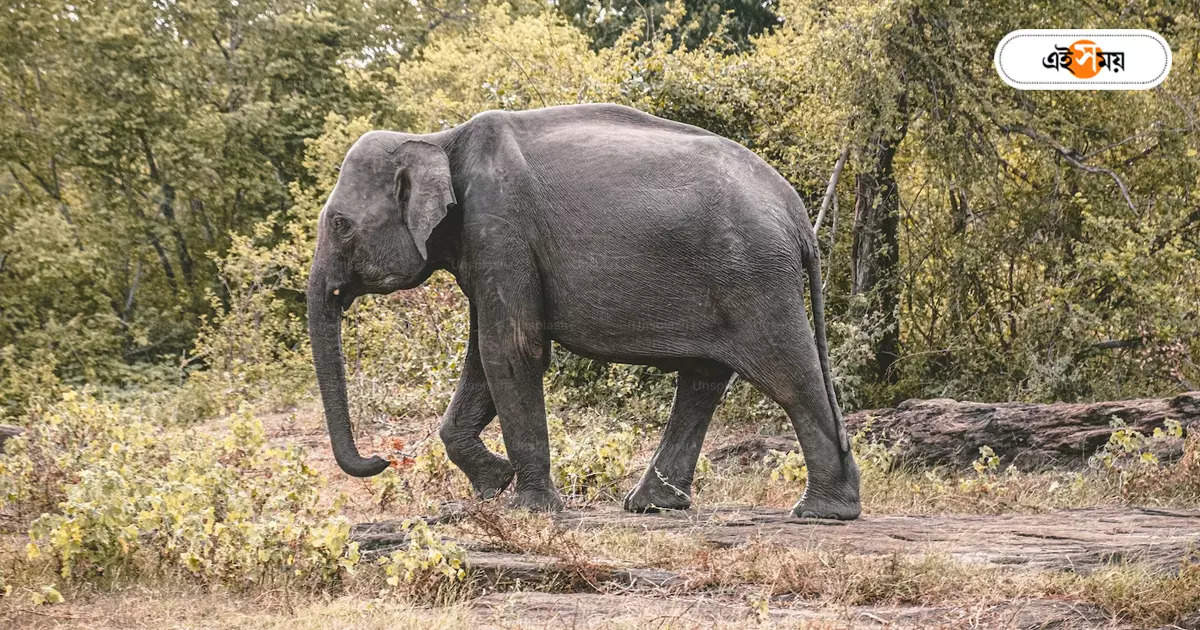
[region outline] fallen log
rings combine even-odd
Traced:
[[[583,559],[575,561],[533,553],[518,553],[488,548],[478,542],[464,539],[444,539],[460,546],[466,552],[466,564],[477,577],[492,587],[549,586],[565,591],[600,591],[607,587],[654,590],[684,585],[687,580],[682,574],[650,567],[620,566]],[[364,558],[372,560],[398,550],[409,549],[410,537],[399,520],[355,524],[351,529],[351,540],[358,543]],[[423,519],[429,523],[446,522],[445,514]],[[455,518],[466,518],[467,511],[454,511]]]
[[[872,439],[894,446],[902,462],[927,466],[940,465],[967,467],[978,457],[980,446],[990,446],[1006,466],[1011,464],[1022,470],[1056,467],[1080,467],[1109,440],[1115,419],[1148,436],[1168,420],[1178,421],[1186,429],[1200,430],[1200,392],[1190,392],[1163,399],[1142,399],[1088,403],[990,403],[962,402],[949,399],[908,400],[893,408],[862,411],[845,416],[849,431],[853,433],[869,425]],[[798,448],[794,436],[756,437],[709,452],[709,458],[715,462],[734,458],[742,464],[764,457],[769,450],[790,450]]]
[[[1011,464],[1022,470],[1050,467],[1078,467],[1107,442],[1114,429],[1113,420],[1119,420],[1130,428],[1149,435],[1169,419],[1180,422],[1183,426],[1200,428],[1200,392],[1192,392],[1165,399],[1141,399],[1092,403],[975,403],[942,399],[905,401],[895,408],[859,412],[847,417],[849,431],[855,432],[870,422],[871,432],[890,442],[898,440],[901,460],[931,465],[969,466],[979,455],[979,447],[990,446],[1000,458],[1003,465]]]

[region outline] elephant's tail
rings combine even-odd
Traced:
[[[843,453],[849,452],[850,444],[844,420],[835,393],[829,361],[824,316],[824,310],[820,263],[820,251],[814,235],[811,247],[803,247],[802,256],[808,278],[813,315],[815,343],[828,401],[837,431],[839,444]]]

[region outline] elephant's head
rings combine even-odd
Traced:
[[[357,141],[346,156],[335,187],[318,220],[317,246],[307,288],[309,328],[315,367],[334,455],[340,467],[351,476],[364,477],[378,474],[388,466],[388,461],[377,456],[366,459],[360,456],[351,432],[341,340],[341,313],[359,296],[366,293],[386,293],[419,285],[432,273],[433,265],[429,249],[431,235],[455,203],[448,157],[441,147],[397,133],[370,132]]]

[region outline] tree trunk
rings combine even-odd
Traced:
[[[864,294],[868,299],[867,312],[875,314],[883,330],[873,349],[876,377],[879,382],[894,382],[895,376],[891,368],[899,354],[899,325],[897,311],[899,296],[899,256],[898,233],[900,209],[898,189],[893,167],[893,159],[907,129],[902,126],[898,133],[877,138],[864,151],[865,164],[856,177],[856,194],[852,254],[852,295]]]

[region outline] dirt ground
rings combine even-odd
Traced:
[[[647,535],[658,531],[684,535],[717,548],[734,548],[754,542],[838,555],[893,557],[935,554],[968,565],[1001,569],[1007,572],[1086,572],[1116,563],[1133,562],[1170,572],[1200,545],[1200,512],[1129,508],[1096,508],[1045,513],[989,516],[926,516],[868,515],[855,522],[800,521],[777,509],[746,506],[638,516],[608,505],[564,512],[554,518],[556,524],[575,530],[624,528]],[[462,540],[471,562],[495,583],[506,583],[509,588],[473,599],[470,605],[481,621],[505,627],[518,622],[523,627],[585,627],[630,624],[673,627],[767,623],[806,627],[866,628],[971,627],[1040,628],[1126,627],[1092,606],[1064,600],[1038,599],[946,606],[826,606],[784,597],[769,601],[761,618],[740,592],[689,594],[689,575],[635,563],[597,568],[581,588],[562,588],[573,568],[558,557],[497,551]],[[360,525],[355,531],[365,550],[379,552],[403,541],[393,521]],[[557,584],[553,592],[511,589],[514,581],[531,584]]]
[[[337,472],[316,408],[264,417],[270,439],[278,443],[308,446],[310,462],[328,482],[328,493],[346,495],[345,514],[355,523],[353,535],[367,559],[407,545],[400,519],[447,500],[425,519],[437,525],[439,533],[465,549],[475,582],[438,607],[379,597],[371,590],[300,597],[273,589],[243,594],[174,585],[135,584],[123,589],[83,593],[57,607],[24,609],[13,620],[16,628],[277,628],[286,630],[404,628],[701,628],[724,627],[850,628],[1118,628],[1154,627],[1127,621],[1154,617],[1095,602],[1136,602],[1153,610],[1155,585],[1195,587],[1195,582],[1171,582],[1186,564],[1200,562],[1200,510],[1118,506],[1063,510],[1031,509],[993,514],[954,513],[919,515],[868,512],[853,522],[794,519],[787,508],[790,492],[759,505],[701,502],[697,510],[644,515],[629,514],[615,501],[569,502],[569,509],[552,517],[519,515],[489,503],[455,502],[447,486],[424,489],[432,504],[383,508],[368,484]],[[1179,616],[1172,628],[1200,628],[1199,610]],[[411,446],[437,439],[424,429],[402,436]],[[1060,587],[1060,581],[1099,575],[1096,585]],[[714,445],[741,442],[746,436],[717,434]],[[218,434],[225,428],[216,422],[209,429]],[[1088,594],[1088,587],[1113,591]],[[754,475],[725,483],[750,482]],[[448,483],[466,484],[455,474]]]
[[[866,513],[854,522],[796,519],[781,505],[728,505],[646,515],[630,514],[611,501],[582,506],[576,502],[552,518],[552,528],[578,533],[584,558],[563,556],[555,542],[540,550],[500,548],[469,534],[453,539],[467,550],[470,564],[483,575],[480,591],[465,602],[465,613],[474,627],[521,628],[602,627],[659,628],[745,627],[858,628],[1136,628],[1108,611],[1065,593],[1048,597],[1044,583],[1064,574],[1084,575],[1126,565],[1163,575],[1175,574],[1183,563],[1200,561],[1200,511],[1116,506],[1027,513],[903,515]],[[828,596],[764,595],[762,587],[719,584],[697,587],[721,567],[697,568],[695,557],[679,563],[664,560],[660,545],[683,545],[689,554],[709,549],[734,551],[750,547],[810,553],[836,569],[869,558],[901,563],[932,558],[968,575],[978,568],[999,581],[1039,583],[1027,596],[1013,596],[1013,586],[993,596],[976,586],[963,588],[963,596],[942,596],[948,604],[876,605],[828,604]],[[354,530],[366,553],[382,553],[405,540],[398,532],[399,521],[361,513],[365,521]],[[326,459],[325,436],[318,425],[290,438],[310,442],[314,458]],[[449,502],[429,521],[452,525],[462,517],[463,505]],[[611,548],[589,550],[587,542],[619,538],[623,560],[614,561]],[[710,442],[742,444],[745,436],[719,433]],[[1177,627],[1200,628],[1200,610]],[[328,461],[329,479],[340,479]]]

